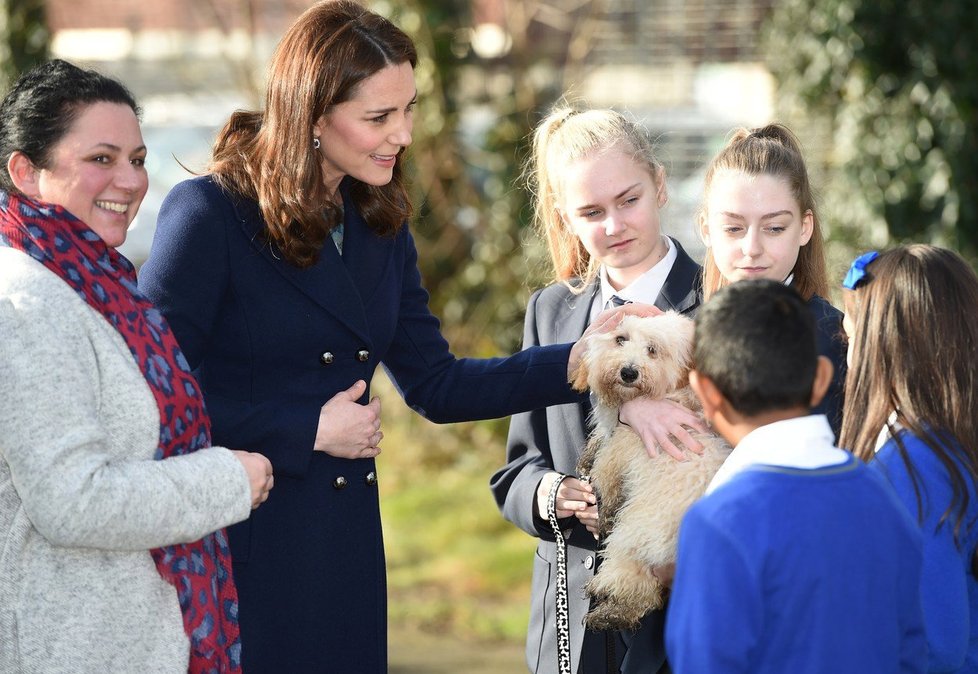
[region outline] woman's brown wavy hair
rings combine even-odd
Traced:
[[[391,22],[350,0],[324,0],[313,5],[296,20],[279,43],[269,67],[264,111],[235,111],[218,135],[208,170],[222,187],[257,201],[265,221],[266,235],[286,260],[299,267],[312,266],[330,230],[341,221],[342,211],[326,188],[318,151],[313,146],[313,124],[336,105],[351,99],[363,81],[388,66],[417,62],[417,54],[411,39]],[[391,182],[378,188],[354,180],[350,188],[353,201],[369,227],[379,235],[394,235],[411,213],[399,160],[395,165]]]

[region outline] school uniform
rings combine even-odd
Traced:
[[[540,539],[534,560],[531,605],[526,648],[527,666],[537,674],[557,673],[557,636],[555,626],[556,543],[549,522],[536,513],[536,490],[544,474],[553,471],[576,476],[576,465],[589,433],[586,422],[590,409],[587,399],[574,403],[540,408],[512,417],[507,445],[507,464],[491,478],[490,488],[504,517],[531,535]],[[596,540],[576,518],[571,517],[561,523],[570,531],[567,540],[567,563],[572,671],[590,674],[606,671],[606,633],[586,632],[582,624],[589,605],[582,586],[594,575],[597,561]],[[525,319],[524,348],[578,339],[604,302],[599,281],[576,292],[559,283],[534,293],[529,302]],[[692,317],[701,300],[701,269],[676,240],[670,240],[671,266],[655,297],[639,297],[625,294],[623,299],[651,303],[663,310],[674,310]],[[652,611],[636,633],[611,633],[613,670],[623,672],[657,672],[666,658],[662,641],[663,611]]]
[[[342,459],[313,450],[322,405],[361,378],[369,383],[377,367],[383,364],[408,405],[434,422],[447,422],[499,417],[537,407],[580,400],[567,384],[568,343],[494,359],[455,359],[441,333],[422,286],[413,239],[406,225],[393,236],[379,237],[369,229],[349,196],[349,177],[341,183],[344,205],[342,252],[327,238],[314,265],[300,269],[288,263],[264,237],[265,227],[257,202],[226,192],[205,175],[175,186],[162,205],[152,251],[140,274],[140,287],[165,314],[202,388],[212,420],[214,444],[264,453],[274,466],[275,486],[268,499],[247,521],[229,529],[234,575],[239,591],[243,670],[252,674],[290,672],[351,672],[377,674],[387,671],[385,560],[377,488],[380,479],[374,459]]]
[[[923,537],[923,567],[920,579],[920,593],[927,643],[927,672],[953,672],[959,674],[978,672],[978,581],[971,570],[978,541],[978,490],[973,479],[965,478],[968,504],[962,524],[955,537],[956,510],[950,514],[947,521],[942,521],[951,502],[952,491],[950,474],[941,460],[920,438],[902,429],[898,434],[916,475],[912,477],[895,439],[884,431],[875,458],[868,464],[885,477],[910,515],[917,523]],[[950,447],[952,456],[959,454],[958,447]],[[968,471],[959,461],[959,467],[966,476]]]
[[[761,426],[743,438],[713,479],[705,495],[690,508],[681,524],[676,572],[666,622],[667,651],[674,674],[892,673],[924,672],[926,652],[918,586],[921,568],[920,534],[890,488],[877,473],[850,454],[834,447],[831,429],[823,415],[810,415]]]

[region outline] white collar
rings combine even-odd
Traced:
[[[874,452],[879,452],[892,437],[891,428],[898,433],[903,427],[897,422],[898,417],[897,412],[894,410],[889,416],[886,423],[880,431],[875,445]]]
[[[776,422],[759,427],[745,436],[726,459],[707,488],[706,493],[710,493],[739,473],[757,464],[781,466],[804,469],[813,469],[846,462],[850,454],[834,446],[834,435],[825,415],[814,414]]]
[[[598,307],[603,308],[614,294],[627,301],[651,304],[657,299],[678,256],[678,252],[670,237],[662,235],[668,247],[667,251],[661,260],[626,287],[617,292],[611,285],[605,268],[602,264],[600,272],[601,301]]]

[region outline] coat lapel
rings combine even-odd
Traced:
[[[390,271],[393,258],[393,250],[398,236],[379,237],[370,229],[353,202],[350,192],[350,183],[348,178],[342,182],[340,187],[344,202],[344,238],[342,260],[360,300],[361,308],[371,304],[379,287],[388,287],[381,282]]]
[[[322,247],[319,260],[312,267],[300,268],[285,261],[263,237],[264,223],[257,203],[251,200],[235,199],[234,204],[240,224],[255,250],[279,273],[303,293],[345,325],[366,343],[370,343],[370,336],[363,304],[359,291],[332,241],[328,239]]]
[[[701,268],[686,252],[677,240],[671,239],[677,250],[677,257],[654,304],[658,308],[664,311],[674,310],[680,313],[687,313],[693,311],[700,303],[702,281],[701,276]]]
[[[565,343],[577,341],[588,326],[592,304],[599,287],[599,283],[591,283],[582,294],[568,294],[557,308],[554,315],[553,333],[555,337],[555,343]],[[588,434],[587,419],[591,410],[589,401],[574,405],[563,405],[558,408],[564,419],[564,424],[570,439],[570,445],[583,448]]]

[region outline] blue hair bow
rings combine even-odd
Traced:
[[[879,256],[878,251],[870,251],[859,256],[854,260],[842,282],[843,287],[852,290],[856,289],[860,284],[868,280],[866,267]]]

